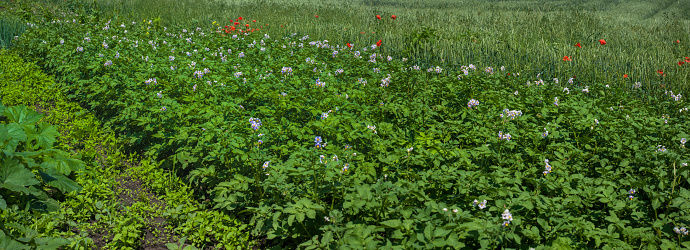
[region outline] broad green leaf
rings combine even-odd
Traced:
[[[28,141],[36,140],[36,145],[44,149],[52,148],[52,146],[56,139],[60,135],[54,126],[50,124],[46,123],[40,123],[35,133],[32,131],[26,131],[27,133]]]
[[[381,224],[387,227],[392,228],[400,228],[400,227],[402,224],[403,223],[399,220],[389,220],[381,222]]]
[[[27,107],[23,105],[18,106],[9,107],[2,113],[6,116],[11,120],[23,126],[24,127],[28,125],[32,126],[44,116],[40,114],[33,110],[27,109]]]
[[[84,169],[84,164],[81,160],[70,158],[71,157],[66,157],[61,154],[57,154],[52,157],[46,157],[41,165],[41,166],[46,172],[50,169],[56,170],[65,175],[69,175],[72,171],[76,171]]]
[[[15,123],[11,123],[9,124],[0,124],[0,141],[5,143],[3,149],[9,151],[14,152],[18,146],[19,142],[27,142],[27,136],[24,130],[19,124]]]
[[[45,172],[40,170],[39,173],[44,182],[49,185],[57,188],[64,193],[68,193],[74,191],[80,192],[82,188],[74,181],[53,169],[50,169]]]
[[[35,240],[38,246],[38,248],[43,249],[57,249],[70,243],[70,241],[66,239],[62,238],[52,237],[42,237],[40,238],[36,238]]]
[[[0,170],[0,183],[9,185],[24,186],[29,186],[34,185],[40,183],[36,178],[35,174],[23,166],[17,159],[13,158],[6,158],[2,164],[2,170]]]

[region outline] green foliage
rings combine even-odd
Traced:
[[[26,211],[57,211],[60,204],[44,191],[47,190],[69,193],[74,191],[78,192],[83,188],[68,177],[71,173],[80,171],[84,169],[83,162],[71,158],[64,152],[52,148],[58,134],[54,127],[46,122],[38,123],[42,116],[24,106],[6,107],[0,103],[0,109],[7,120],[0,124],[0,139],[3,149],[2,162],[0,173],[0,209],[14,211],[24,207]],[[38,237],[32,237],[36,232],[17,223],[2,223],[0,232],[4,247],[10,249],[20,246],[30,246],[54,249],[68,243],[65,239]],[[20,234],[29,238],[19,238]]]
[[[682,208],[687,185],[687,152],[677,141],[688,137],[682,124],[687,123],[684,100],[652,95],[647,87],[629,90],[597,84],[553,83],[496,69],[464,67],[468,74],[437,68],[423,70],[386,57],[377,51],[361,51],[361,59],[352,51],[342,50],[334,57],[331,51],[311,45],[297,46],[299,36],[277,39],[247,34],[242,40],[213,33],[216,28],[184,31],[180,28],[152,29],[146,20],[143,25],[129,23],[103,30],[104,23],[71,27],[62,46],[53,39],[44,44],[30,41],[56,36],[59,29],[36,29],[26,33],[17,49],[52,71],[61,81],[62,91],[89,108],[132,145],[131,151],[143,151],[162,168],[193,181],[197,197],[213,200],[215,212],[201,212],[179,202],[165,213],[195,245],[211,241],[232,245],[244,244],[244,240],[232,241],[224,235],[241,235],[242,226],[217,227],[235,220],[218,212],[245,215],[255,237],[267,237],[273,245],[308,248],[379,248],[389,246],[408,248],[475,248],[529,246],[572,246],[578,248],[625,247],[688,243],[670,229],[690,219]],[[120,247],[133,247],[142,223],[130,218],[118,224]],[[159,191],[177,186],[177,178],[169,175],[150,181]],[[126,28],[129,41],[91,41],[84,35],[123,36]],[[164,33],[183,34],[193,32],[211,34],[204,38],[190,35],[192,40],[166,37]],[[514,214],[506,227],[500,215],[508,210]],[[478,107],[466,108],[471,98],[479,101]],[[488,200],[485,210],[472,202]],[[281,72],[286,65],[292,66],[292,74]],[[511,134],[510,141],[495,136]],[[628,200],[629,189],[638,191]],[[74,46],[84,47],[84,52],[74,51]],[[679,166],[672,176],[669,166]],[[552,168],[544,175],[545,164]],[[344,73],[332,72],[343,67]]]
[[[549,248],[678,248],[690,246],[686,236],[673,230],[688,225],[688,152],[681,138],[687,138],[687,101],[648,82],[632,89],[626,80],[606,78],[622,68],[593,59],[587,66],[555,65],[540,55],[534,65],[548,68],[546,75],[533,77],[509,66],[507,71],[489,68],[490,64],[463,66],[460,70],[437,67],[425,69],[386,57],[385,50],[343,49],[317,41],[310,44],[301,32],[282,38],[225,32],[216,24],[210,29],[197,19],[200,28],[158,27],[147,21],[115,26],[89,18],[86,25],[61,26],[42,23],[50,29],[33,29],[24,34],[15,51],[33,60],[61,80],[58,87],[74,101],[80,102],[128,142],[129,153],[144,151],[151,161],[137,171],[161,170],[148,178],[157,191],[176,189],[182,176],[196,187],[171,195],[169,202],[176,203],[164,214],[197,244],[213,241],[234,246],[244,244],[246,236],[236,218],[245,218],[255,238],[268,238],[268,245],[289,248],[515,248],[521,246]],[[143,223],[135,212],[128,217],[112,216],[118,247],[136,247]],[[568,51],[568,38],[593,42],[600,34],[600,23],[594,22],[560,41],[544,41],[531,52]],[[196,198],[212,200],[213,211],[201,211],[185,202],[194,192]],[[505,47],[475,47],[472,52],[492,51],[486,62],[497,62],[494,51],[511,51],[508,41]],[[533,21],[553,31],[540,31],[545,37],[556,29],[550,17],[544,16]],[[589,60],[600,54],[614,56],[606,47],[588,48]],[[409,36],[420,42],[432,37],[433,30]],[[480,38],[480,32],[468,31],[468,37]],[[527,59],[513,60],[514,65],[531,61]],[[659,81],[683,82],[681,77]],[[587,14],[575,20],[587,22]],[[226,235],[238,235],[232,239],[219,238]],[[466,103],[476,99],[478,107]],[[216,230],[218,224],[231,224]]]
[[[22,21],[22,20],[12,15],[7,15],[3,13],[0,13],[0,48],[8,48],[14,44],[15,38],[21,35],[26,29],[26,25]]]

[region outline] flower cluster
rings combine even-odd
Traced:
[[[550,161],[547,159],[545,159],[545,165],[546,163],[545,170],[543,173],[545,176],[550,173],[551,173],[552,169],[551,165],[548,162]]]
[[[506,117],[510,117],[511,120],[514,120],[516,116],[521,116],[523,112],[514,110],[512,111],[507,110],[509,109],[504,109],[502,114],[499,115],[501,116],[499,117],[504,118],[504,114],[508,116]]]
[[[687,141],[686,138],[681,138],[680,143],[681,141],[681,147],[683,148],[686,146],[684,146]]]
[[[486,200],[482,200],[484,201],[480,203],[475,199],[473,202],[473,206],[477,206],[481,209],[487,208],[486,207],[487,200],[486,202]]]
[[[555,96],[554,102],[553,102],[555,106],[559,106],[558,102],[558,98],[556,97]]]
[[[675,233],[679,234],[688,235],[688,231],[685,227],[681,227],[680,230],[678,227],[674,227],[674,229],[673,229]]]
[[[112,66],[112,62],[113,61],[109,60],[105,62],[104,66],[108,67],[106,66]]]
[[[388,74],[388,77],[382,79],[381,82],[382,82],[380,86],[383,87],[388,87],[390,82],[390,78],[391,78],[390,74]]]
[[[502,131],[499,131],[499,140],[506,139],[507,141],[511,141],[509,140],[513,137],[509,134],[503,134]]]
[[[266,170],[267,169],[270,162],[271,161],[268,161],[264,162],[264,163],[262,167],[263,170]]]
[[[144,82],[146,83],[144,84],[149,85],[151,83],[157,84],[157,82],[156,78],[150,78]]]
[[[505,221],[504,220],[503,225],[504,227],[508,225],[513,219],[512,215],[509,211],[508,209],[507,209],[503,212],[502,217]]]
[[[628,198],[631,200],[634,198],[633,194],[635,194],[636,190],[632,189],[631,188],[628,192],[629,194]]]
[[[331,113],[331,110],[327,111],[329,112],[323,113],[322,112],[321,119],[322,120],[323,120],[327,118],[329,113]]]
[[[473,99],[471,99],[468,103],[468,105],[467,103],[469,109],[471,109],[471,108],[479,105],[479,102],[477,100]]]
[[[345,165],[344,163],[343,169],[342,167],[341,173],[346,172],[349,170],[349,165],[347,162]]]
[[[665,146],[659,145],[657,147],[657,152],[666,152],[666,150]]]
[[[314,140],[315,144],[316,149],[317,148],[321,148],[322,147],[321,143],[323,142],[321,136],[316,136]]]
[[[545,132],[543,133],[542,134],[542,138],[546,138],[548,135],[549,134],[546,128],[544,128]]]
[[[637,89],[641,88],[641,83],[639,82],[637,82],[632,86]]]
[[[259,129],[262,124],[261,123],[260,119],[256,118],[250,118],[249,121],[251,124],[251,126],[254,130],[255,131]]]
[[[325,82],[321,82],[319,77],[318,79],[317,77],[316,81],[316,85],[321,87],[325,87]]]
[[[367,128],[372,129],[370,130],[374,131],[374,134],[378,133],[376,131],[376,126],[371,125],[367,125]]]
[[[584,92],[589,93],[589,90],[587,85],[584,89],[581,90]]]

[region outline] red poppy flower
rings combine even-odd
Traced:
[[[563,61],[572,61],[570,57],[566,56],[564,56],[563,59]]]
[[[690,57],[685,57],[685,62],[686,62],[690,63]]]
[[[680,41],[678,40],[676,40],[676,43],[680,43]]]
[[[581,48],[581,44],[579,43],[578,43],[574,46],[576,46],[580,48]]]
[[[600,39],[599,41],[601,45],[605,45],[606,43],[607,42],[603,39]]]
[[[256,20],[253,20],[253,22],[256,22]]]
[[[376,18],[380,20],[381,19],[380,15],[376,15]]]
[[[233,20],[229,20],[229,22],[233,22]]]
[[[235,22],[234,25],[239,25],[239,22]]]
[[[663,76],[664,75],[665,75],[663,71],[664,70],[657,70],[657,73]]]
[[[315,18],[318,18],[318,15],[314,15]]]
[[[225,28],[229,28],[229,26],[225,26]]]
[[[677,65],[682,66],[685,62],[684,61],[681,61],[677,63],[679,64]]]
[[[623,78],[628,78],[628,76],[629,75],[625,74],[624,73]]]
[[[347,47],[351,47],[353,46],[349,43],[347,43]]]
[[[391,17],[392,19],[396,19],[397,18],[396,15],[392,15]]]
[[[243,20],[243,18],[241,17],[239,17],[238,20]]]
[[[244,26],[248,27],[251,25],[247,24]]]
[[[376,43],[377,47],[379,47],[381,46],[381,40],[380,40]]]

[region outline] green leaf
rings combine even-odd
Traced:
[[[35,111],[28,109],[23,105],[18,105],[20,106],[15,106],[7,108],[3,113],[6,116],[11,120],[23,126],[32,125],[40,120],[44,116]]]
[[[4,144],[4,150],[14,152],[19,142],[26,142],[27,136],[25,132],[19,124],[15,123],[11,123],[6,125],[4,124],[0,124],[0,139]]]
[[[57,154],[52,157],[46,157],[41,165],[41,166],[46,172],[50,169],[56,170],[65,175],[69,175],[72,171],[76,171],[84,169],[85,164],[81,161],[77,159],[66,157],[61,154]]]
[[[403,223],[399,220],[389,220],[381,222],[381,224],[389,228],[400,228],[402,224]]]
[[[14,240],[6,235],[5,234],[3,230],[0,230],[0,249],[17,249],[15,250],[32,249],[29,247],[24,245],[19,242]]]
[[[431,243],[436,247],[440,247],[439,248],[444,246],[446,245],[446,241],[442,238],[438,238],[434,239]]]
[[[36,238],[35,241],[37,244],[39,249],[57,249],[70,243],[70,241],[66,239],[62,238],[52,237],[43,237],[41,238]]]
[[[64,193],[68,193],[74,191],[80,192],[83,188],[76,183],[76,182],[72,180],[60,173],[59,173],[52,169],[45,172],[40,170],[39,173],[44,182],[49,185],[57,188]]]
[[[36,140],[36,145],[44,149],[52,148],[53,144],[56,140],[59,134],[55,127],[50,124],[46,123],[40,123],[35,133],[31,130],[27,131],[28,141]]]
[[[8,185],[25,186],[29,186],[34,185],[40,183],[36,178],[35,174],[26,168],[15,158],[6,158],[2,165],[2,170],[0,170],[0,183]]]
[[[432,240],[433,238],[433,225],[431,223],[427,223],[427,224],[424,230],[424,237],[428,240]]]
[[[6,210],[7,205],[5,200],[3,199],[1,195],[0,196],[0,209],[2,210]]]

